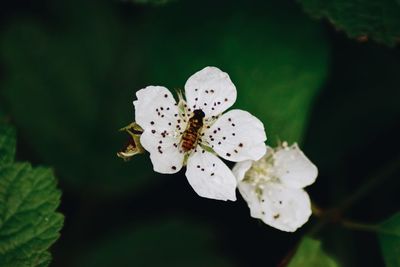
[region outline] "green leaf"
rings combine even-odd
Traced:
[[[1,155],[0,162],[0,266],[9,267],[20,267],[48,266],[51,260],[51,255],[47,250],[50,246],[59,236],[59,232],[63,223],[63,216],[55,211],[59,205],[61,192],[56,189],[56,181],[51,170],[43,167],[33,168],[27,163],[13,163],[15,154],[15,145],[16,141],[14,128],[0,120],[0,151]]]
[[[153,266],[176,267],[185,267],[189,266],[193,267],[214,266],[223,267],[234,266],[218,252],[214,233],[209,228],[188,222],[176,220],[169,220],[136,227],[129,229],[122,229],[110,237],[96,243],[91,251],[85,256],[81,256],[81,261],[74,266],[91,267],[103,267],[113,266],[117,261],[119,266],[138,266],[149,267]]]
[[[382,0],[378,1],[372,0],[337,0],[333,1],[315,0],[300,0],[307,12],[313,16],[319,18],[327,18],[337,29],[344,30],[350,38],[371,39],[388,45],[393,46],[400,41],[400,5],[398,1],[394,0]]]
[[[55,211],[59,205],[61,192],[56,188],[56,180],[51,170],[43,167],[33,168],[27,163],[16,163],[0,167],[0,266],[47,266],[50,260],[50,255],[46,250],[58,239],[60,230],[63,224],[63,216]]]
[[[400,211],[387,220],[380,224],[380,230],[378,235],[385,262],[387,267],[400,267]]]
[[[3,165],[12,163],[14,161],[16,146],[16,136],[15,129],[11,126],[6,123],[0,118],[0,166],[4,166]]]
[[[307,237],[302,239],[302,240],[294,256],[287,267],[301,267],[305,266],[310,267],[338,267],[339,265],[321,249],[321,242]]]
[[[238,91],[238,99],[232,108],[239,108],[250,111],[264,122],[269,143],[276,143],[277,139],[301,142],[314,98],[323,84],[327,75],[330,53],[329,46],[320,26],[309,19],[291,5],[269,1],[248,3],[239,1],[230,6],[206,2],[196,7],[196,13],[190,12],[191,4],[172,5],[155,11],[143,20],[148,21],[138,37],[143,58],[142,69],[147,84],[157,84],[164,85],[171,89],[182,88],[189,76],[206,66],[215,65],[229,74]],[[203,20],[206,13],[207,19]]]

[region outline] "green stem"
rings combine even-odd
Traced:
[[[399,235],[396,231],[386,230],[388,229],[383,229],[378,225],[365,224],[363,223],[355,222],[348,220],[344,219],[342,220],[341,221],[341,225],[346,228],[354,230],[370,232],[377,233],[394,236],[399,237]]]
[[[336,208],[342,213],[343,213],[365,196],[375,189],[384,182],[393,176],[394,173],[399,169],[400,165],[400,157],[399,157],[387,164],[381,169],[376,173],[370,176],[364,184],[360,186],[358,190],[353,193],[348,197],[342,201],[340,205]]]
[[[378,232],[380,231],[379,226],[375,225],[366,224],[357,222],[355,222],[345,219],[344,219],[340,222],[343,227],[354,230],[361,231],[374,232]]]
[[[313,235],[317,234],[325,226],[330,223],[337,223],[349,229],[373,232],[378,232],[388,234],[394,234],[383,230],[378,227],[379,226],[359,223],[348,220],[342,217],[345,212],[361,199],[391,177],[400,168],[400,156],[383,167],[380,171],[369,177],[365,183],[360,186],[358,190],[346,198],[336,207],[325,210],[320,208],[312,201],[312,214],[320,220],[311,229],[308,234]]]
[[[312,215],[314,215],[316,217],[322,217],[323,213],[324,215],[324,210],[323,210],[318,206],[314,203],[316,202],[311,201],[311,205]]]

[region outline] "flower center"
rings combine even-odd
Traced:
[[[254,162],[251,168],[247,171],[243,180],[243,182],[245,182],[257,187],[263,188],[263,184],[265,184],[271,182],[277,182],[279,179],[275,176],[273,172],[273,168],[275,163],[274,160],[273,155],[272,155],[261,159],[261,160]]]

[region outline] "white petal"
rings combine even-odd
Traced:
[[[274,175],[279,178],[282,184],[293,187],[298,188],[302,188],[311,184],[314,183],[318,174],[318,170],[316,166],[309,160],[299,148],[296,143],[290,147],[283,148],[275,152],[274,159]]]
[[[251,159],[252,160],[259,160],[266,152],[266,148],[265,144],[266,138],[264,127],[261,121],[248,112],[241,110],[232,110],[222,115],[209,129],[204,132],[204,138],[203,138],[216,153],[225,159],[237,162]]]
[[[258,198],[257,194],[253,194],[255,187],[242,181],[239,185],[239,189],[242,195],[248,203],[252,217],[261,219],[267,224],[282,231],[293,232],[307,222],[311,214],[311,204],[307,193],[301,189],[289,188],[279,184],[273,183],[266,183],[263,189],[262,195]]]
[[[247,203],[250,209],[251,217],[256,218],[260,219],[262,216],[261,210],[262,212],[261,204],[260,200],[256,192],[256,188],[254,184],[249,183],[245,182],[238,182],[238,187],[239,191],[243,198]]]
[[[249,160],[245,160],[247,161],[244,161],[236,163],[232,170],[232,171],[238,182],[240,182],[244,178],[247,171],[251,168],[252,164],[255,161]]]
[[[154,170],[155,171],[160,173],[169,174],[178,172],[182,167],[183,162],[184,158],[184,153],[179,150],[179,139],[175,137],[168,135],[162,135],[157,132],[153,134],[153,133],[149,131],[145,131],[140,137],[140,141],[142,145],[150,154],[150,158],[152,162]]]
[[[179,116],[178,107],[176,106],[176,102],[171,93],[167,88],[159,86],[149,86],[136,92],[137,100],[133,102],[135,109],[135,121],[146,131],[150,131],[154,130],[171,132],[175,130],[177,125],[184,123]],[[184,130],[185,126],[182,126]]]
[[[230,107],[231,107],[236,100],[237,95],[236,88],[230,79],[228,74],[215,67],[207,67],[190,76],[185,85],[185,93],[188,106],[194,110],[196,109],[200,109],[205,113],[207,117],[217,116]]]
[[[186,176],[190,184],[197,194],[203,197],[220,200],[230,200],[235,201],[236,197],[235,192],[237,184],[235,177],[231,171],[221,159],[209,152],[200,149],[190,155],[187,164]]]

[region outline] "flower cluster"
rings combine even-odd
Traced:
[[[275,150],[265,146],[266,136],[263,123],[248,112],[236,109],[223,113],[235,103],[237,95],[236,88],[227,74],[215,67],[207,67],[192,75],[187,81],[184,88],[186,99],[180,93],[178,103],[167,88],[160,86],[149,86],[136,92],[137,99],[133,102],[135,109],[135,120],[141,131],[132,144],[120,156],[124,158],[137,153],[139,147],[149,152],[154,171],[165,174],[177,173],[186,165],[186,176],[189,183],[197,194],[203,197],[221,200],[236,200],[236,187],[248,203],[253,217],[262,219],[267,224],[285,231],[293,231],[306,222],[310,214],[310,202],[308,196],[302,188],[315,180],[317,172],[315,167],[295,145],[291,147],[283,146]],[[237,163],[232,172],[219,157]]]

